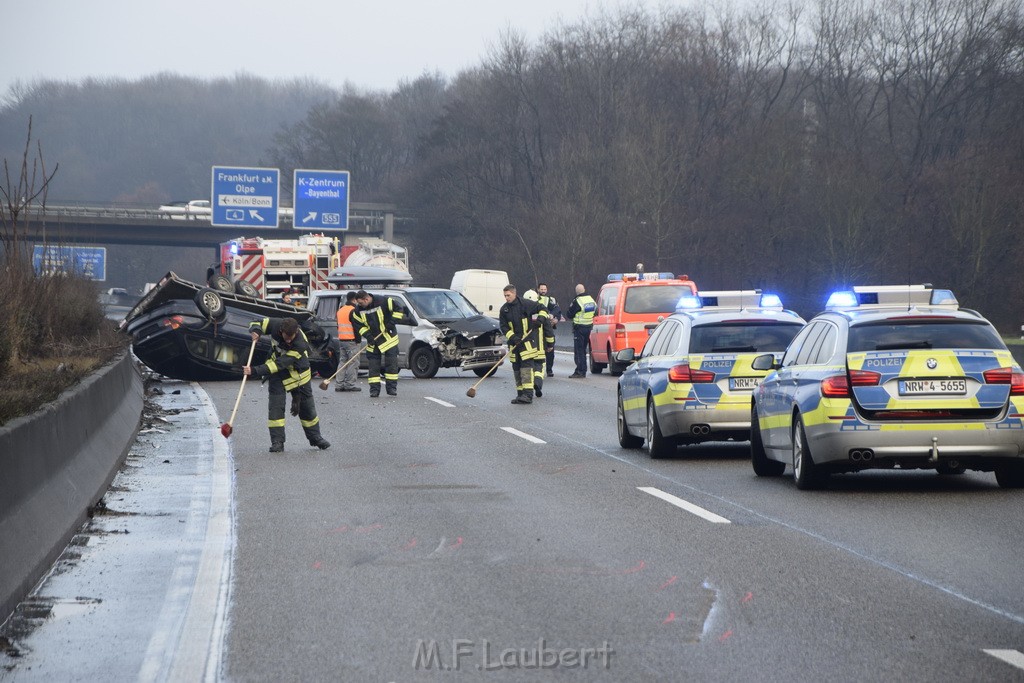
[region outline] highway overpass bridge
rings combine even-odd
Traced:
[[[155,209],[128,208],[115,206],[48,206],[44,209],[31,209],[20,215],[15,234],[8,216],[5,224],[7,237],[15,237],[22,243],[39,243],[81,245],[113,245],[191,247],[216,247],[221,243],[240,236],[285,239],[313,231],[293,228],[290,218],[282,219],[278,228],[212,227],[208,218],[174,217]],[[346,234],[378,236],[393,242],[396,222],[408,219],[399,215],[396,205],[375,203],[350,203],[349,230],[318,230],[314,232],[343,239]]]

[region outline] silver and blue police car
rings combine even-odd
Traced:
[[[1024,485],[1024,374],[992,325],[977,312],[960,308],[952,292],[927,285],[855,287],[830,296],[825,312],[815,316],[789,346],[781,360],[768,353],[753,360],[753,367],[773,370],[753,393],[751,455],[754,472],[760,476],[779,476],[791,464],[798,489],[814,488],[827,482],[828,474],[876,468],[932,469],[942,474],[961,474],[967,469],[994,472],[1000,487],[1018,488]]]
[[[806,323],[800,316],[784,309],[778,296],[754,290],[737,291],[708,291],[681,297],[674,314],[666,318],[652,332],[638,357],[630,347],[616,353],[618,363],[631,363],[618,380],[617,403],[617,431],[620,445],[625,448],[639,448],[646,442],[651,458],[666,457],[674,452],[676,445],[725,440],[746,440],[750,438],[750,395],[768,371],[752,368],[752,360],[760,354],[781,354]]]

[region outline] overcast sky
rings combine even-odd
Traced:
[[[560,20],[569,23],[620,7],[622,0],[292,0],[12,0],[0,0],[3,30],[0,39],[0,97],[14,81],[30,82],[40,78],[78,81],[87,77],[119,77],[134,79],[166,71],[205,78],[228,76],[241,72],[273,79],[309,76],[337,87],[349,82],[361,87],[390,90],[401,80],[412,80],[426,71],[452,76],[462,69],[478,64],[506,28],[516,29],[533,42]],[[633,0],[628,6],[642,5],[652,9],[692,5],[694,0]]]

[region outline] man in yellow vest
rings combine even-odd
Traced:
[[[355,292],[349,292],[346,296],[346,302],[337,312],[337,325],[339,345],[339,365],[343,365],[353,358],[359,351],[361,344],[355,332],[355,324],[352,319],[352,315],[356,308],[355,303]],[[358,374],[358,363],[352,362],[337,376],[335,390],[337,392],[352,392],[361,391],[361,387],[356,385]]]
[[[573,378],[582,378],[586,376],[587,366],[587,352],[589,345],[589,338],[597,308],[596,303],[593,298],[586,294],[586,290],[583,284],[576,284],[576,296],[567,310],[567,317],[572,320],[573,325],[575,372],[568,377]]]
[[[249,330],[254,341],[264,334],[270,335],[273,349],[271,356],[264,364],[253,367],[245,366],[242,370],[246,376],[269,377],[268,394],[268,424],[271,440],[270,452],[280,452],[284,450],[286,397],[289,392],[298,403],[298,416],[306,437],[311,445],[321,449],[329,448],[330,444],[321,434],[315,402],[310,384],[311,372],[309,357],[310,346],[295,317],[280,318],[265,318],[250,323]]]

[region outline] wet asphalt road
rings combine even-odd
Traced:
[[[681,448],[675,458],[653,462],[642,452],[619,449],[614,426],[614,379],[604,375],[569,381],[570,355],[559,354],[554,378],[533,406],[511,406],[512,376],[506,367],[480,385],[475,399],[465,395],[478,378],[446,369],[433,380],[414,380],[404,372],[397,398],[370,399],[366,394],[315,390],[328,451],[308,447],[295,418],[289,418],[286,453],[267,454],[265,387],[247,386],[226,457],[234,477],[229,591],[220,618],[215,608],[199,626],[211,630],[208,678],[243,681],[592,680],[622,681],[735,680],[1024,680],[1011,652],[1024,650],[1024,569],[1019,561],[1024,494],[998,489],[991,473],[946,477],[924,472],[884,472],[836,477],[830,490],[801,493],[788,478],[760,480],[751,471],[744,444]],[[214,431],[234,404],[237,384],[204,384],[218,415],[205,429]],[[31,655],[38,674],[74,636],[36,640]],[[144,640],[158,681],[175,668],[175,647],[167,647],[161,660],[151,635]],[[209,580],[196,571],[192,587],[207,592],[196,604],[211,606]],[[188,509],[203,509],[214,494],[201,492]],[[13,680],[36,680],[24,666],[13,670]],[[178,609],[189,614],[194,602],[177,594]],[[664,493],[694,507],[687,510],[666,501]],[[216,623],[226,616],[222,640]]]

